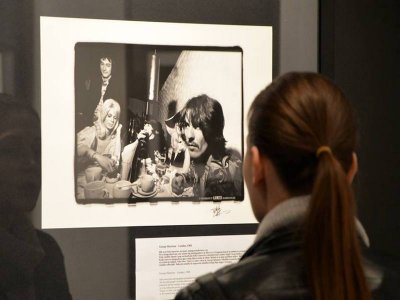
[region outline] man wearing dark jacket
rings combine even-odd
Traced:
[[[76,132],[78,132],[87,126],[92,126],[93,122],[96,118],[96,110],[99,104],[108,99],[112,99],[118,102],[121,108],[120,122],[125,128],[126,118],[126,96],[123,84],[112,75],[114,64],[112,57],[101,57],[99,63],[99,68],[101,76],[97,77],[94,79],[87,78],[84,82],[76,82],[77,85],[76,90],[76,104],[75,108],[76,118]]]

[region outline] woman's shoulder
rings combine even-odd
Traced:
[[[79,131],[78,134],[79,135],[95,134],[96,133],[96,129],[95,126],[86,126],[86,127]]]
[[[367,282],[372,290],[373,300],[394,299],[400,299],[400,290],[397,285],[400,281],[400,274],[399,270],[400,262],[398,258],[384,254],[372,249],[364,249],[363,253],[364,259],[364,269],[366,273]]]
[[[294,244],[289,246],[281,245],[281,247],[285,251],[276,251],[275,246],[268,242],[255,245],[251,255],[246,255],[237,263],[225,267],[217,271],[198,278],[190,285],[181,291],[176,298],[177,300],[200,299],[229,299],[233,300],[240,299],[266,299],[270,300],[279,299],[309,299],[309,292],[306,286],[304,278],[304,269],[303,262],[301,258],[301,248]],[[272,247],[267,250],[266,247]]]
[[[301,299],[305,300],[312,299],[306,281],[304,259],[301,243],[301,236],[295,227],[288,227],[281,228],[262,238],[252,245],[239,262],[225,267],[217,271],[198,278],[190,285],[180,291],[176,297],[177,300],[223,299],[237,300],[242,299],[272,300],[277,299]],[[393,299],[381,295],[392,295],[394,285],[389,272],[385,272],[378,264],[372,262],[368,256],[364,261],[364,267],[369,285],[375,296],[379,295],[376,299]]]
[[[95,126],[87,126],[77,133],[77,137],[78,141],[82,140],[91,139],[95,138],[96,134],[96,130]]]
[[[260,300],[265,299],[271,300],[278,299],[311,299],[303,277],[303,268],[294,260],[287,257],[283,257],[279,258],[274,255],[261,255],[259,256],[251,256],[237,263],[223,268],[213,273],[207,274],[198,278],[190,285],[178,293],[176,300],[207,299],[228,299],[232,300],[247,299],[256,299]]]

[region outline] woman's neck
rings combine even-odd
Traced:
[[[267,180],[266,189],[266,214],[270,211],[275,207],[284,201],[290,198],[291,196],[288,191],[284,188],[281,182],[277,180],[274,180],[277,178],[270,178]]]
[[[262,160],[263,167],[264,165],[263,172],[264,173],[263,180],[264,180],[263,191],[265,198],[264,206],[265,210],[264,212],[264,216],[276,206],[292,196],[289,192],[285,185],[280,178],[274,165],[270,159],[266,158]]]

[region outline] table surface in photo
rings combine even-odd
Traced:
[[[171,184],[172,180],[176,173],[175,167],[167,166],[164,177],[165,175],[168,179],[165,183],[165,179],[159,177],[156,173],[151,170],[155,170],[155,166],[151,166],[148,170],[148,174],[152,176],[155,184],[155,188],[158,192],[150,195],[152,196],[140,195],[135,188],[140,182],[140,179],[139,179],[132,183],[132,193],[131,195],[132,199],[142,199],[163,198],[164,201],[166,197],[167,198],[171,198],[172,201],[174,198],[187,197],[193,197],[193,187],[188,187],[184,189],[183,193],[179,195],[175,194],[172,190]],[[77,173],[77,199],[83,200],[85,199],[84,188],[87,183],[85,173],[84,171]],[[110,182],[106,188],[109,193],[109,198],[112,199],[113,197],[112,193],[113,187],[116,183],[110,184]],[[103,174],[103,178],[100,180],[105,181],[105,174]],[[117,182],[121,180],[115,181]]]

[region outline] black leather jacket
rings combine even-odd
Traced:
[[[305,272],[302,255],[301,236],[294,228],[281,228],[261,239],[248,249],[238,263],[223,268],[214,273],[208,274],[198,278],[195,282],[180,291],[174,300],[228,299],[233,300],[259,300],[264,299],[268,300],[295,299],[312,299],[305,281]],[[368,282],[374,292],[373,299],[400,299],[381,290],[383,278],[383,272],[379,267],[366,260],[364,265]]]

